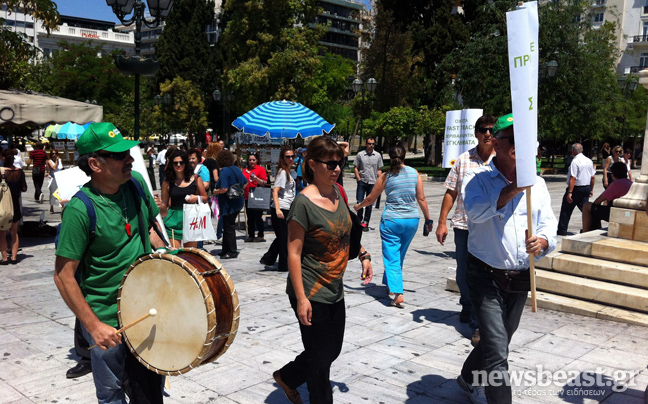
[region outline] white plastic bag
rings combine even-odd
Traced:
[[[216,234],[213,226],[211,217],[212,213],[209,205],[203,202],[199,196],[199,202],[196,204],[184,204],[183,209],[183,242],[211,240],[216,240]]]

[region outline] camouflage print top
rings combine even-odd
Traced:
[[[305,230],[305,235],[302,252],[302,275],[304,290],[308,299],[313,301],[332,304],[338,302],[343,299],[343,290],[342,279],[348,262],[350,233],[352,225],[347,206],[336,187],[339,203],[336,211],[332,212],[318,206],[302,193],[296,197],[286,220],[298,222]],[[291,296],[296,296],[289,276],[286,291]]]

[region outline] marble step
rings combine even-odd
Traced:
[[[635,287],[648,289],[648,267],[631,264],[627,264],[603,259],[576,255],[560,252],[553,252],[543,259],[536,263],[536,268],[549,270],[576,276],[606,281]]]
[[[639,241],[608,237],[606,230],[598,230],[563,238],[560,251],[564,253],[568,253],[630,264],[648,267],[648,242]]]
[[[609,306],[603,304],[575,299],[570,297],[557,295],[541,291],[536,292],[537,305],[539,309],[553,310],[606,320],[637,325],[648,327],[648,314],[638,312]],[[454,278],[448,278],[446,284],[446,290],[455,292],[459,292],[456,282]],[[531,305],[531,298],[529,294],[526,304]]]

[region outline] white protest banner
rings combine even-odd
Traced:
[[[149,191],[151,195],[155,195],[152,188],[144,160],[141,150],[139,146],[135,146],[130,149],[130,155],[133,157],[134,161],[132,164],[132,169],[140,174],[144,179],[147,185]],[[166,238],[165,242],[169,244],[168,236],[167,236],[164,224],[160,213],[156,218],[160,228],[161,232]],[[158,194],[161,194],[161,191],[158,191]]]
[[[57,193],[61,201],[67,201],[71,199],[82,186],[90,180],[90,177],[85,174],[81,169],[77,167],[63,170],[53,173],[58,187]]]
[[[483,109],[465,109],[461,110],[448,111],[446,114],[446,120],[443,157],[443,167],[448,168],[453,166],[455,161],[459,155],[472,148],[477,146],[477,141],[474,134],[475,130],[474,126],[478,118],[483,115]]]
[[[514,121],[515,146],[517,177],[517,186],[522,187],[530,186],[536,183],[537,128],[537,114],[538,102],[537,98],[539,54],[538,33],[539,26],[537,1],[523,3],[517,10],[506,13],[507,20],[509,65],[512,100],[512,109]]]

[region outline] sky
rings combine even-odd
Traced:
[[[119,23],[119,21],[113,13],[111,8],[106,4],[105,0],[53,0],[57,5],[59,13],[63,15],[108,21]],[[369,5],[369,0],[363,0],[368,7]]]

